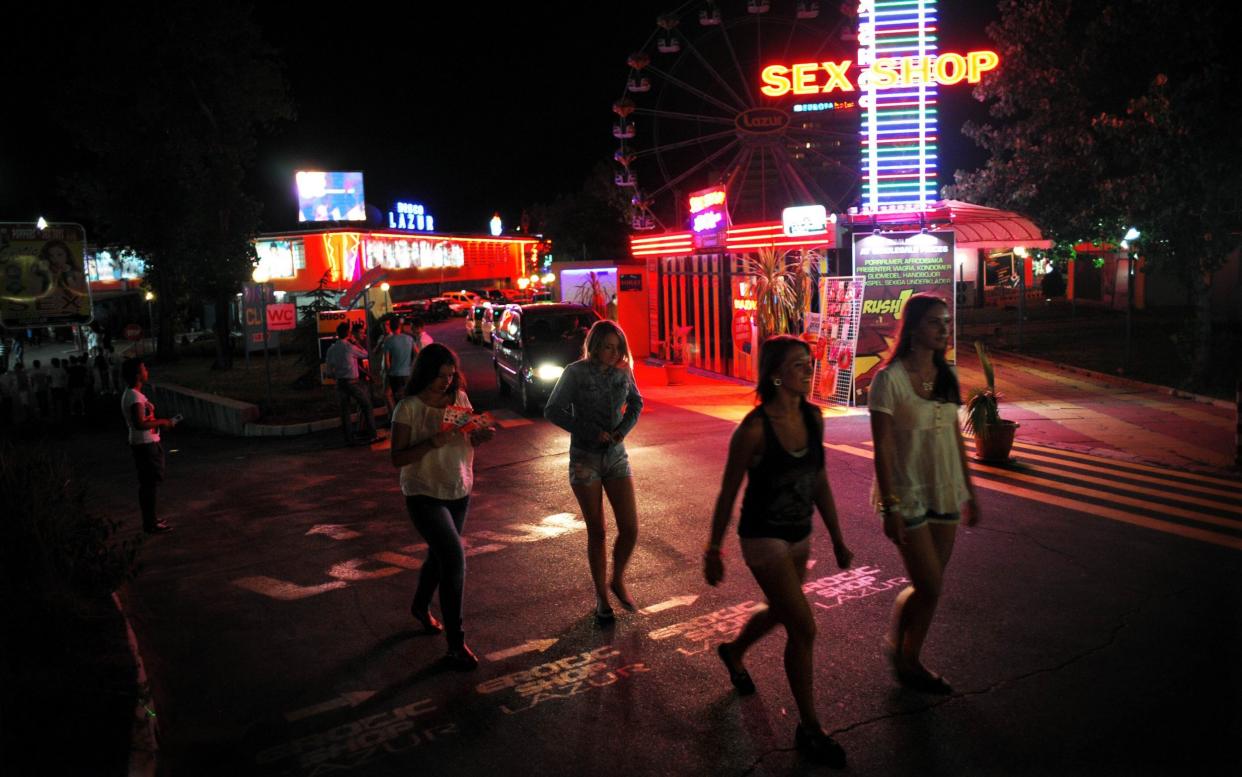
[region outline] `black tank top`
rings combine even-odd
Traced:
[[[759,462],[749,467],[738,530],[740,537],[777,538],[792,542],[800,541],[811,533],[815,483],[819,473],[824,468],[824,454],[815,410],[806,402],[801,408],[807,431],[808,448],[804,456],[796,457],[786,451],[780,442],[762,405],[752,411],[747,418],[757,414],[761,417],[764,433],[764,452]]]

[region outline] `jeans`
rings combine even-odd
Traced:
[[[352,441],[350,417],[351,411],[351,402],[356,403],[359,409],[359,431],[363,432],[367,438],[372,438],[376,436],[376,432],[369,389],[364,390],[356,380],[339,380],[335,383],[340,404],[341,425],[344,436],[347,443]]]
[[[468,508],[469,496],[454,500],[443,500],[423,495],[405,496],[407,509],[415,528],[428,545],[428,556],[421,569],[411,609],[426,610],[438,586],[441,612],[446,634],[450,640],[462,634],[462,610],[466,561],[461,536]]]

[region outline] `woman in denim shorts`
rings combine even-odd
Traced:
[[[644,403],[635,383],[625,333],[614,321],[602,320],[595,323],[586,337],[583,358],[567,366],[554,388],[545,407],[545,417],[570,433],[569,468],[570,483],[587,527],[589,564],[596,596],[595,618],[600,625],[612,621],[614,615],[608,596],[610,590],[624,609],[632,612],[638,609],[625,588],[624,572],[635,547],[638,533],[636,502],[632,476],[623,440],[636,424]],[[608,577],[603,501],[606,493],[617,523],[618,536],[614,544],[612,576]]]
[[[948,694],[953,691],[947,680],[923,667],[919,656],[934,615],[962,511],[968,525],[976,524],[979,514],[958,422],[958,408],[961,403],[957,378],[945,358],[950,329],[950,313],[946,302],[932,294],[915,294],[905,304],[897,346],[884,368],[877,373],[869,390],[869,406],[875,450],[875,479],[871,497],[883,519],[884,534],[899,547],[911,584],[897,596],[890,631],[884,645],[896,677],[902,685],[926,693]]]

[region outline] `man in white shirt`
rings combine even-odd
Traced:
[[[367,351],[351,340],[349,325],[344,322],[337,327],[338,340],[326,351],[325,360],[328,371],[335,381],[337,395],[340,402],[341,426],[347,446],[355,443],[351,431],[351,403],[358,406],[360,432],[365,442],[370,443],[377,439],[373,413],[369,392],[364,390],[359,384],[358,360],[367,358]]]
[[[136,464],[139,482],[139,500],[144,531],[150,534],[168,532],[173,527],[156,517],[156,488],[164,480],[165,460],[159,430],[171,428],[176,423],[171,419],[163,419],[156,417],[154,406],[141,391],[143,385],[149,378],[147,367],[140,357],[126,360],[122,366],[122,376],[128,388],[122,395],[121,408],[127,427],[127,439]]]

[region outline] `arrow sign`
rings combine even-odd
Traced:
[[[320,534],[325,535],[335,540],[346,540],[355,538],[362,535],[358,532],[354,531],[342,525],[330,524],[315,525],[307,532],[305,536]]]
[[[486,657],[489,661],[498,661],[515,656],[533,652],[544,652],[559,642],[557,639],[544,639],[542,640],[529,640],[521,645],[487,654]]]
[[[642,608],[641,612],[645,614],[653,614],[678,607],[693,605],[698,599],[698,595],[686,595],[677,597],[655,604]]]
[[[288,713],[285,716],[288,721],[292,722],[317,715],[344,707],[355,707],[375,695],[375,691],[359,691],[342,694],[335,699]]]

